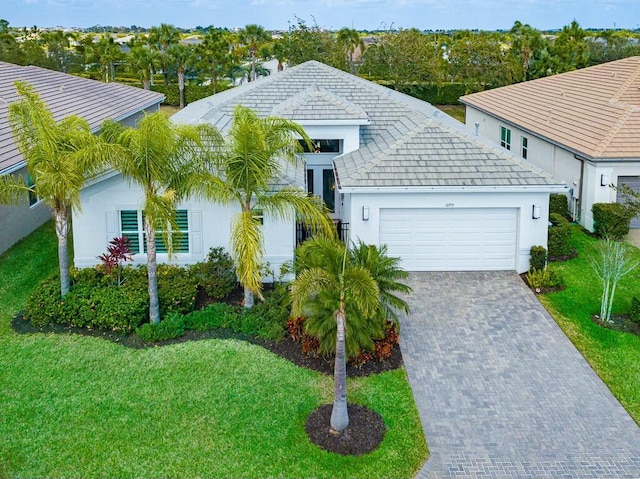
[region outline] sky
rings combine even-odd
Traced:
[[[640,28],[640,2],[636,0],[227,0],[0,0],[0,17],[8,21],[11,26],[66,27],[87,27],[97,25],[130,26],[135,25],[146,27],[167,23],[183,28],[212,25],[231,28],[256,23],[268,29],[286,30],[299,16],[309,24],[317,23],[321,27],[332,30],[347,27],[363,30],[398,28],[439,29],[482,29],[486,30],[509,29],[517,19],[539,29],[558,29],[576,19],[583,28]]]

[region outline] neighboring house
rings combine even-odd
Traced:
[[[388,246],[389,254],[401,257],[407,270],[528,270],[530,246],[547,244],[548,193],[562,191],[564,186],[530,164],[512,156],[497,145],[474,135],[462,124],[424,102],[319,63],[311,61],[193,103],[171,117],[177,123],[211,123],[224,133],[229,130],[235,105],[240,104],[255,110],[262,116],[275,115],[299,122],[318,146],[318,152],[307,152],[298,168],[290,167],[281,178],[285,184],[296,185],[324,199],[344,237]],[[83,212],[73,217],[76,266],[94,265],[112,237],[123,234],[132,235],[140,245],[143,241],[140,188],[113,174],[88,186],[82,193]],[[175,260],[184,264],[202,260],[210,247],[228,246],[231,217],[238,211],[235,207],[223,207],[192,198],[179,206],[184,239]],[[265,259],[274,270],[293,257],[294,246],[305,234],[295,223],[264,217]],[[135,258],[139,263],[145,260],[140,250]]]
[[[12,174],[27,177],[24,160],[16,145],[8,119],[8,106],[19,99],[14,82],[18,80],[32,85],[52,112],[56,121],[72,114],[85,118],[96,132],[104,120],[111,119],[119,121],[127,125],[133,125],[144,111],[156,111],[164,97],[159,94],[132,87],[115,84],[107,84],[33,66],[21,66],[0,62],[0,175]],[[33,231],[50,217],[50,209],[36,198],[25,194],[17,206],[0,206],[0,254],[6,250],[17,241]]]
[[[460,100],[466,107],[466,125],[479,129],[479,134],[500,143],[518,157],[524,158],[550,173],[559,180],[563,181],[571,188],[568,192],[570,211],[574,218],[587,228],[593,230],[592,204],[600,202],[615,202],[624,200],[611,185],[620,186],[623,182],[636,189],[640,186],[640,56],[625,59],[571,72],[464,96]],[[640,228],[640,219],[636,218],[631,227]]]

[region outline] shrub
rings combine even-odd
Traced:
[[[548,250],[549,256],[557,257],[568,256],[571,252],[571,228],[567,219],[556,213],[550,214],[550,221],[553,225],[548,228]]]
[[[60,293],[60,283],[59,276],[55,275],[44,280],[28,297],[25,304],[25,308],[24,317],[36,326],[43,326],[57,323],[62,319],[63,303]]]
[[[237,279],[234,263],[231,257],[221,246],[217,248],[211,248],[206,261],[195,264],[190,267],[190,272],[197,283],[210,298],[220,300],[225,298],[232,292],[236,285]]]
[[[470,90],[468,85],[461,83],[444,83],[440,85],[433,83],[415,83],[394,84],[390,81],[378,80],[377,83],[430,103],[436,105],[459,105],[458,99],[465,94],[472,93],[479,90],[475,89]]]
[[[235,307],[224,303],[214,303],[201,310],[195,311],[189,314],[184,317],[185,327],[192,330],[205,331],[223,328],[230,328],[234,330],[239,330],[239,315]]]
[[[167,86],[163,84],[158,84],[151,86],[151,90],[166,95],[163,104],[167,105],[176,106],[180,106],[179,89],[177,84],[171,84]],[[213,86],[191,85],[185,85],[185,102],[188,104],[209,96],[213,95]],[[217,92],[219,93],[230,88],[229,84],[224,82],[219,81],[217,84]]]
[[[91,321],[84,325],[101,329],[105,329],[118,332],[125,334],[131,332],[144,321],[148,318],[148,304],[149,300],[147,291],[138,289],[123,287],[112,286],[94,290],[91,295],[92,303],[95,309],[95,315]]]
[[[640,298],[634,296],[632,299],[631,303],[630,318],[633,322],[640,324]]]
[[[530,250],[530,270],[541,270],[545,269],[546,265],[547,257],[547,250],[542,246],[532,246]]]
[[[289,317],[288,299],[286,286],[282,284],[278,284],[273,290],[265,292],[263,302],[258,303],[250,309],[244,310],[240,317],[240,332],[269,340],[278,341],[283,339],[286,331],[286,324]]]
[[[549,214],[558,214],[563,217],[567,217],[568,213],[568,199],[566,195],[562,194],[551,194],[549,200]]]
[[[625,206],[618,203],[594,203],[592,209],[594,224],[594,230],[597,235],[603,238],[607,238],[615,240],[622,240],[629,232],[629,228],[631,215]]]
[[[565,285],[563,279],[559,273],[551,269],[547,268],[542,270],[532,269],[527,273],[526,279],[529,286],[539,292],[544,288],[560,288]]]
[[[136,333],[144,342],[156,342],[175,338],[184,335],[185,327],[183,316],[178,313],[173,313],[168,315],[164,320],[157,324],[147,323],[136,329]]]
[[[172,312],[178,312],[184,314],[194,311],[196,304],[198,286],[195,280],[186,268],[173,265],[160,264],[157,271],[158,281],[158,292],[161,314],[166,314]],[[145,288],[146,286],[146,275],[145,277]]]

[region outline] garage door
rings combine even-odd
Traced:
[[[629,186],[632,190],[636,192],[640,192],[640,177],[636,176],[627,176],[623,177],[618,177],[617,188],[617,203],[623,203],[626,201],[625,196],[621,193],[620,189],[623,184]],[[637,217],[632,218],[630,223],[630,227],[636,229],[640,228],[640,216],[635,216]]]
[[[416,208],[414,209],[380,209],[380,242],[387,245],[389,255],[402,258],[404,269],[411,271],[459,271],[482,270],[515,270],[517,231],[517,208],[465,209],[436,209]]]

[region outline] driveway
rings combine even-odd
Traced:
[[[414,291],[409,300],[413,314],[401,319],[401,346],[407,370],[431,454],[417,478],[640,478],[640,429],[593,371],[515,272],[411,273],[410,283]]]

